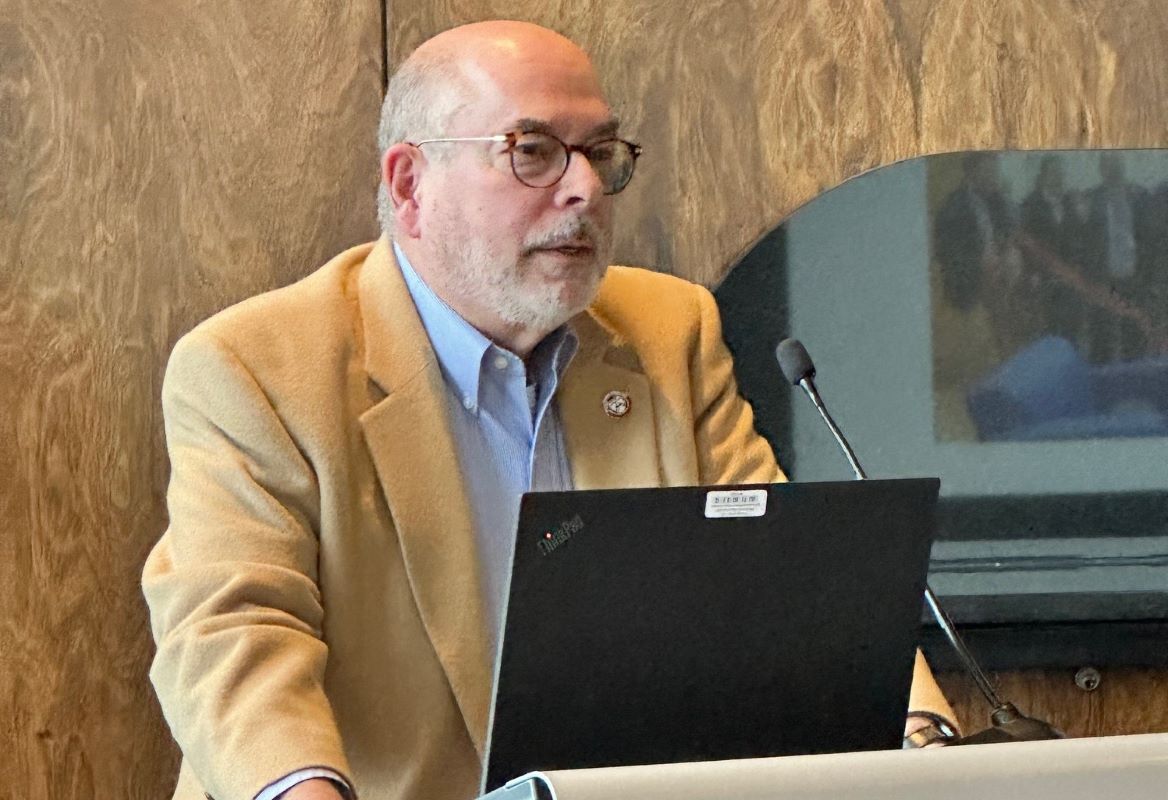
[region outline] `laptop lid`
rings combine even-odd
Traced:
[[[522,499],[505,623],[497,666],[483,786],[484,793],[528,771],[867,750],[900,747],[919,626],[939,480],[916,479],[742,486],[532,493]]]

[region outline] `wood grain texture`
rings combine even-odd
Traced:
[[[814,196],[866,170],[916,156],[967,149],[1115,147],[1168,147],[1168,74],[1162,56],[1168,46],[1168,3],[1150,0],[785,0],[675,4],[658,0],[387,0],[387,47],[394,66],[425,38],[456,24],[497,17],[531,20],[564,32],[591,52],[626,133],[646,147],[636,177],[618,204],[617,258],[626,263],[643,264],[713,285],[761,235]],[[1086,695],[1063,673],[1032,671],[996,675],[1021,708],[1053,720],[1075,735],[1168,731],[1168,676],[1163,671],[1107,670],[1102,689]],[[963,718],[982,728],[986,716],[959,675],[944,677]]]
[[[812,197],[867,169],[928,153],[980,148],[1142,147],[1168,145],[1168,76],[1161,55],[1168,38],[1168,4],[1154,0],[788,0],[675,4],[658,0],[513,0],[387,0],[389,61],[396,64],[423,39],[454,24],[495,17],[525,18],[563,31],[593,53],[613,103],[625,121],[625,131],[647,148],[636,177],[619,204],[618,257],[625,262],[645,264],[712,285],[759,236]]]
[[[1102,680],[1096,691],[1088,692],[1076,687],[1073,670],[1036,670],[1002,673],[994,676],[997,690],[1002,697],[1012,702],[1025,714],[1050,722],[1071,737],[1095,736],[1109,734],[1159,733],[1168,731],[1168,674],[1163,670],[1127,668],[1101,668]],[[938,675],[938,680],[954,707],[964,732],[971,733],[990,727],[989,709],[969,678],[961,672]]]
[[[375,128],[383,71],[380,3],[149,3],[124,0],[87,4],[48,0],[0,0],[0,710],[0,798],[160,798],[172,788],[177,756],[146,677],[152,646],[138,579],[145,556],[164,528],[166,467],[158,399],[162,370],[174,340],[199,320],[239,298],[295,280],[341,248],[374,236]]]

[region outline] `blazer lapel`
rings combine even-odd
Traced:
[[[445,399],[443,378],[388,241],[382,237],[363,265],[358,287],[364,337],[366,371],[387,396],[361,415],[360,422],[400,540],[409,581],[423,622],[448,679],[476,750],[482,754],[487,725],[492,666],[488,653],[471,510],[461,472]]]
[[[619,341],[591,311],[576,316],[572,324],[579,341],[578,353],[566,371],[558,393],[558,405],[575,488],[581,489],[656,487],[662,484],[652,396],[649,382],[633,349]],[[615,415],[606,410],[605,398],[614,392],[623,394],[628,403],[626,413]]]

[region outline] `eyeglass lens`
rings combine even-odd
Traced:
[[[567,146],[555,137],[540,133],[525,133],[517,136],[511,151],[511,162],[516,178],[525,184],[537,188],[545,188],[554,184],[566,173],[569,157]],[[614,194],[622,190],[631,178],[635,164],[635,156],[632,146],[626,142],[614,139],[589,146],[585,151],[588,161],[599,177],[605,194]]]

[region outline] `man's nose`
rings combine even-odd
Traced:
[[[584,155],[578,151],[569,153],[568,167],[557,185],[556,204],[567,206],[589,206],[604,195],[602,182],[596,170]]]

